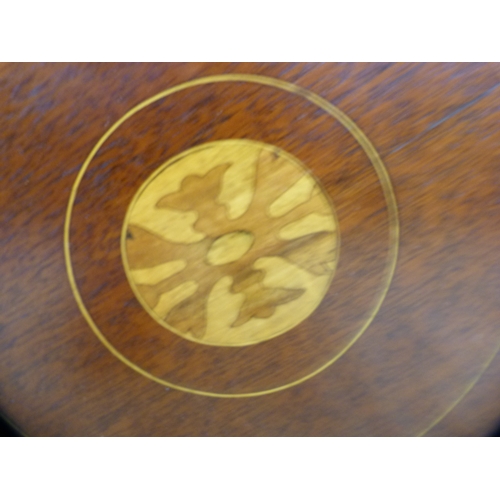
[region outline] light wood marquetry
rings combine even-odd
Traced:
[[[167,162],[146,181],[131,204],[126,220],[126,249],[125,264],[131,284],[138,298],[149,313],[164,326],[186,338],[204,343],[227,346],[245,345],[260,342],[288,331],[310,315],[321,301],[332,279],[338,255],[338,230],[332,206],[314,178],[298,160],[276,147],[248,140],[224,140],[196,147]]]

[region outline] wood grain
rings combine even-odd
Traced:
[[[500,184],[499,172],[500,66],[493,64],[4,64],[0,65],[2,246],[0,308],[0,410],[28,435],[416,435],[490,435],[498,425],[498,333]],[[295,387],[252,398],[214,398],[171,389],[141,376],[110,353],[90,329],[77,306],[69,285],[63,255],[63,225],[71,188],[83,162],[104,132],[136,104],[170,87],[194,78],[225,73],[249,73],[279,78],[317,93],[349,115],[369,137],[386,165],[396,193],[401,223],[400,255],[391,288],[370,327],[333,365]],[[89,311],[116,349],[153,375],[180,385],[218,393],[251,392],[286,384],[317,369],[348,346],[372,309],[381,288],[388,251],[388,214],[380,184],[368,158],[347,130],[301,97],[247,83],[219,83],[165,98],[130,118],[103,146],[83,177],[75,204],[71,232],[75,277]],[[139,303],[126,279],[120,244],[125,216],[135,194],[149,176],[170,158],[209,141],[243,139],[271,144],[293,155],[311,170],[335,208],[341,235],[340,257],[332,286],[315,312],[297,327],[273,339],[242,348],[203,345],[167,332]],[[280,213],[287,201],[274,207]]]

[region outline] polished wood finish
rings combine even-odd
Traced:
[[[0,372],[0,410],[29,435],[418,435],[491,435],[500,418],[498,379],[499,256],[500,66],[493,64],[5,64],[0,66],[2,221]],[[297,326],[274,338],[243,347],[205,345],[168,331],[143,308],[127,280],[121,246],[125,217],[133,199],[148,177],[170,158],[208,142],[242,138],[275,146],[297,158],[311,171],[335,209],[341,239],[338,266],[330,288],[316,310]],[[388,170],[397,200],[401,230],[396,271],[381,307],[363,335],[357,335],[373,314],[387,279],[387,263],[391,253],[391,219],[379,177],[365,151],[342,125],[301,95],[247,82],[219,82],[181,91],[151,104],[124,122],[95,155],[78,188],[69,230],[75,280],[88,310],[114,349],[163,384],[141,375],[114,356],[93,333],[75,302],[64,261],[63,236],[66,210],[75,179],[89,153],[109,127],[138,103],[172,86],[203,76],[238,73],[264,75],[300,85],[334,104],[355,121],[373,143]],[[253,394],[291,385],[298,380],[302,383],[254,397],[216,397],[186,392],[183,388],[222,395]],[[246,318],[270,313],[263,305],[246,309]],[[183,198],[166,196],[161,205],[179,207]],[[308,378],[337,355],[336,362]]]

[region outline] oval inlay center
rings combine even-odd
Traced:
[[[209,264],[216,266],[227,264],[236,261],[246,254],[254,242],[254,237],[252,233],[245,231],[236,231],[224,235],[216,239],[211,246],[207,255],[207,260]]]

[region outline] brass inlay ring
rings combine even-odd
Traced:
[[[194,394],[209,396],[229,398],[248,397],[269,394],[297,385],[313,377],[331,365],[347,351],[367,329],[377,314],[388,292],[395,270],[397,260],[399,241],[399,226],[397,204],[389,176],[384,165],[375,148],[356,124],[346,115],[336,107],[321,97],[294,84],[273,78],[257,75],[228,74],[205,77],[189,81],[166,90],[142,102],[130,110],[108,129],[94,147],[80,169],[71,191],[64,226],[64,250],[66,267],[71,288],[80,311],[94,333],[113,355],[134,370],[147,378],[165,386]],[[387,206],[389,222],[389,247],[384,270],[384,280],[381,292],[366,321],[348,343],[329,361],[307,375],[289,383],[259,392],[233,394],[215,393],[189,388],[174,384],[155,376],[138,366],[120,353],[106,338],[92,318],[83,301],[76,282],[71,259],[70,242],[70,228],[72,213],[79,186],[88,167],[102,145],[125,121],[145,107],[167,96],[192,87],[219,82],[240,82],[255,83],[279,89],[300,96],[319,107],[343,125],[357,141],[369,158],[379,179]]]

